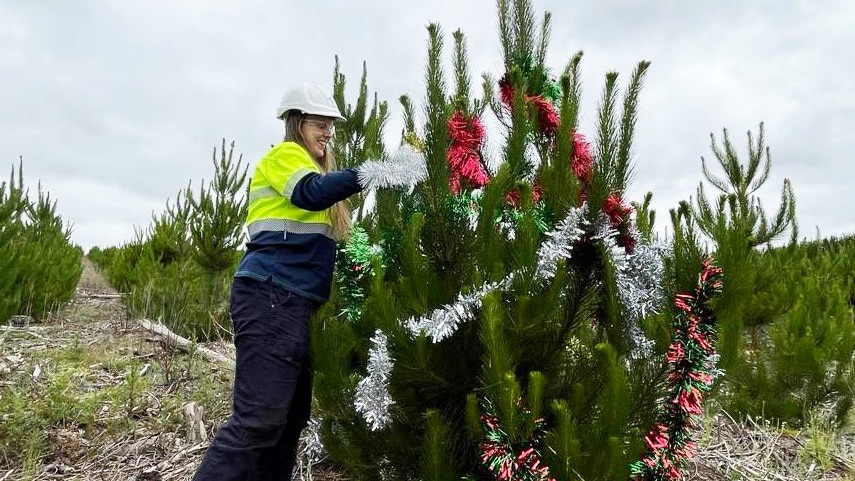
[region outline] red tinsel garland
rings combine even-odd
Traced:
[[[612,226],[617,227],[629,219],[629,216],[632,211],[632,207],[626,204],[620,196],[616,193],[611,193],[606,199],[603,205],[603,211],[608,217]]]
[[[474,117],[467,119],[463,112],[457,111],[449,119],[447,124],[451,140],[451,144],[447,152],[447,160],[451,171],[450,180],[451,191],[455,194],[459,192],[461,185],[461,178],[467,182],[470,188],[480,188],[487,184],[489,176],[484,166],[479,153],[484,141],[485,130],[480,118]]]
[[[630,216],[633,210],[631,206],[625,203],[621,196],[617,193],[612,193],[606,199],[603,205],[603,211],[609,219],[611,226],[618,230],[618,236],[616,240],[618,245],[624,248],[627,253],[633,253],[636,244],[636,240],[630,233],[631,218]]]
[[[534,95],[524,94],[524,101],[534,106],[537,112],[538,126],[540,132],[547,136],[554,136],[557,132],[560,122],[560,118],[552,103],[541,95]],[[500,95],[502,100],[508,108],[513,108],[514,91],[506,74],[499,82]]]
[[[559,116],[551,102],[540,95],[535,95],[531,96],[526,96],[526,101],[534,106],[537,112],[538,126],[540,132],[548,137],[552,137],[557,133],[560,121]]]
[[[577,178],[585,184],[590,181],[593,167],[593,156],[591,146],[583,134],[573,131],[573,156],[570,160],[570,166]],[[537,111],[538,127],[540,133],[553,139],[557,133],[560,123],[560,117],[552,103],[542,95],[526,95],[524,97],[525,102],[534,105]],[[499,82],[499,88],[502,101],[510,110],[513,106],[514,90],[506,75]]]
[[[574,131],[573,136],[573,157],[571,160],[571,167],[577,178],[585,184],[589,182],[592,174],[593,164],[593,155],[591,150],[591,146],[583,134]]]
[[[722,290],[723,282],[722,270],[712,264],[712,259],[707,259],[704,263],[694,294],[679,294],[675,296],[675,304],[681,312],[675,317],[671,344],[668,349],[666,359],[671,366],[669,378],[670,390],[670,405],[666,406],[658,421],[650,430],[644,439],[646,451],[641,460],[631,465],[631,481],[677,481],[683,479],[681,468],[686,460],[696,453],[697,445],[691,433],[697,428],[699,418],[703,413],[702,404],[704,393],[712,387],[713,377],[709,371],[709,357],[714,354],[716,341],[715,318],[708,305],[711,298]]]

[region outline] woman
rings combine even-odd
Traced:
[[[236,271],[231,292],[231,314],[235,332],[236,366],[232,415],[214,438],[194,478],[198,481],[291,480],[299,437],[310,416],[312,396],[312,378],[309,362],[309,321],[330,293],[337,240],[346,236],[350,228],[350,212],[343,200],[363,190],[353,169],[336,170],[330,149],[336,121],[344,119],[330,96],[315,84],[306,83],[284,94],[276,116],[285,121],[286,139],[266,154],[258,164],[250,184],[247,226],[250,238],[246,245],[247,251]]]

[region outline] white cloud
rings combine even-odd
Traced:
[[[191,178],[195,184],[211,175],[211,150],[224,139],[233,140],[246,161],[252,164],[281,133],[273,112],[283,89],[297,81],[312,80],[330,85],[334,55],[339,55],[352,94],[367,62],[370,88],[391,104],[393,114],[386,135],[394,141],[401,126],[397,98],[405,92],[420,104],[423,97],[428,22],[439,22],[450,53],[451,33],[460,27],[467,36],[473,79],[485,71],[501,76],[502,63],[494,1],[438,1],[427,3],[327,0],[300,3],[251,0],[115,2],[83,0],[76,2],[2,2],[0,8],[5,27],[0,32],[0,152],[10,168],[23,155],[26,182],[44,181],[65,219],[75,224],[73,239],[84,247],[114,245],[134,238],[133,226],[145,226]],[[709,134],[728,127],[737,146],[744,152],[746,131],[765,121],[773,158],[773,174],[763,198],[775,208],[784,176],[793,179],[800,222],[805,232],[818,225],[823,235],[854,233],[855,225],[846,210],[855,200],[847,181],[855,175],[849,152],[855,115],[855,88],[849,80],[855,60],[855,4],[844,0],[822,2],[761,0],[751,3],[723,0],[714,6],[671,0],[650,3],[637,0],[568,3],[558,0],[533,1],[536,10],[553,12],[553,36],[549,59],[554,71],[560,71],[573,53],[583,49],[584,110],[582,128],[591,133],[604,72],[617,69],[625,82],[638,60],[653,61],[642,95],[635,154],[637,175],[629,193],[637,197],[650,189],[662,225],[667,221],[666,210],[692,195],[701,177],[699,157],[710,158]]]

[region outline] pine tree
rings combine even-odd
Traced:
[[[38,183],[35,199],[30,197],[23,180],[23,159],[20,159],[17,171],[13,168],[9,182],[0,182],[0,252],[4,252],[0,264],[0,322],[4,322],[10,315],[26,315],[39,320],[71,300],[82,271],[82,250],[70,242],[71,227],[65,224],[56,211],[56,202]]]
[[[716,308],[721,328],[721,345],[722,365],[726,371],[740,362],[743,351],[743,338],[748,308],[755,287],[761,285],[754,270],[758,246],[767,245],[791,228],[791,243],[796,241],[798,231],[795,216],[795,201],[791,183],[785,178],[782,190],[780,207],[772,219],[767,216],[756,194],[768,179],[771,168],[770,149],[765,144],[764,128],[762,122],[756,137],[748,131],[748,162],[741,161],[726,129],[724,129],[720,147],[715,136],[711,134],[711,149],[724,174],[723,178],[714,174],[702,157],[703,176],[719,193],[712,204],[705,193],[703,182],[699,185],[693,209],[693,215],[701,232],[714,242],[717,259],[728,274],[730,279]]]
[[[198,341],[231,336],[231,326],[228,320],[228,291],[232,275],[242,254],[243,230],[247,206],[247,168],[241,156],[234,158],[234,142],[228,146],[223,138],[220,148],[214,147],[212,155],[213,175],[210,181],[203,180],[195,192],[191,182],[177,194],[174,202],[168,201],[164,211],[152,217],[152,224],[147,228],[136,231],[135,239],[120,248],[105,251],[98,259],[113,285],[127,294],[126,305],[131,315],[161,322],[178,334]]]
[[[336,56],[335,61],[333,98],[346,120],[338,124],[336,132],[336,141],[334,145],[334,155],[339,167],[354,167],[369,159],[378,158],[384,156],[384,149],[382,135],[383,128],[388,118],[388,104],[384,101],[379,101],[376,92],[369,112],[367,77],[367,66],[363,63],[363,70],[359,86],[359,93],[356,101],[353,105],[346,102],[346,77],[340,70],[339,60]],[[363,195],[359,195],[351,202],[360,206],[364,205],[365,199]],[[362,218],[361,206],[356,217]]]
[[[845,423],[852,406],[850,361],[855,350],[851,311],[847,306],[846,280],[834,274],[830,256],[819,256],[809,261],[797,242],[798,233],[793,190],[788,179],[783,183],[780,206],[774,216],[768,217],[756,193],[768,179],[771,168],[770,148],[765,145],[765,130],[761,122],[757,135],[748,132],[747,160],[742,161],[725,129],[720,143],[711,135],[712,151],[724,175],[715,175],[704,160],[702,164],[704,177],[720,194],[711,200],[700,184],[692,211],[698,230],[714,242],[717,260],[729,275],[729,281],[715,307],[721,334],[721,364],[727,373],[723,402],[724,407],[736,415],[762,416],[795,426],[803,426],[819,414],[831,418],[838,424]],[[772,248],[770,243],[790,229],[790,244],[782,248]]]
[[[639,62],[621,96],[617,73],[607,73],[598,113],[597,131],[589,139],[578,129],[581,52],[573,57],[557,78],[545,64],[552,17],[547,12],[539,23],[528,0],[498,1],[498,14],[505,70],[498,80],[485,74],[481,97],[472,96],[464,33],[454,31],[451,79],[443,68],[445,39],[440,25],[429,24],[423,124],[417,126],[414,106],[408,95],[401,98],[406,121],[400,149],[379,161],[362,163],[363,181],[378,187],[376,207],[359,222],[357,232],[342,249],[336,310],[327,309],[313,331],[316,394],[324,447],[355,479],[448,480],[471,479],[656,479],[692,450],[688,429],[711,380],[707,349],[697,346],[715,341],[711,324],[692,324],[710,318],[704,303],[718,286],[715,273],[697,282],[704,265],[691,230],[675,241],[675,253],[664,263],[665,248],[649,244],[652,213],[644,209],[645,236],[638,233],[623,195],[632,172],[631,154],[640,90],[649,62]],[[492,155],[483,118],[491,112],[503,127],[504,144]],[[669,382],[668,369],[678,364],[701,379]],[[698,339],[668,338],[674,316]],[[670,308],[667,299],[679,291],[692,293]],[[685,347],[686,357],[664,354]],[[675,224],[691,221],[675,214]],[[671,434],[671,445],[657,441]],[[671,396],[662,410],[659,400]]]
[[[21,305],[21,285],[19,281],[23,275],[22,254],[18,249],[14,249],[25,228],[23,218],[27,203],[26,193],[23,186],[23,179],[21,174],[16,177],[13,167],[10,182],[0,182],[0,248],[7,254],[0,258],[0,320],[4,321],[12,315],[17,314]],[[23,160],[20,161],[18,172],[21,172]]]
[[[244,242],[243,231],[248,202],[244,190],[248,189],[246,181],[248,167],[243,163],[242,154],[233,159],[234,141],[230,145],[227,153],[225,139],[223,139],[218,159],[216,147],[213,151],[212,158],[214,166],[214,175],[207,185],[203,184],[199,191],[198,195],[194,195],[189,186],[185,192],[190,207],[187,219],[192,258],[204,273],[203,280],[206,295],[203,303],[211,306],[211,328],[229,325],[228,309],[224,301],[228,296],[230,281],[240,254],[238,250]]]

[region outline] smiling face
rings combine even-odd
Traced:
[[[332,118],[308,115],[301,120],[300,127],[300,132],[306,149],[317,159],[322,159],[327,145],[335,131],[334,123]]]

